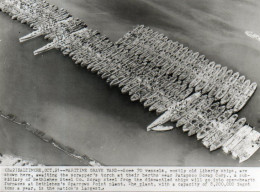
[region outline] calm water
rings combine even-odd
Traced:
[[[14,113],[21,118],[26,120],[39,129],[51,135],[58,141],[92,157],[107,165],[162,165],[195,166],[260,166],[260,155],[259,151],[249,160],[241,164],[233,160],[230,155],[226,155],[220,150],[211,153],[201,145],[194,137],[190,138],[179,129],[163,133],[146,132],[146,126],[156,118],[156,114],[148,112],[139,102],[131,103],[128,95],[122,95],[118,88],[111,88],[101,79],[96,75],[75,65],[69,58],[65,57],[58,51],[54,50],[38,56],[33,56],[32,51],[47,43],[42,37],[22,44],[18,43],[18,38],[30,32],[30,28],[10,19],[7,15],[0,13],[0,59],[0,105],[3,110]],[[259,65],[260,57],[260,41],[246,36],[245,31],[252,31],[260,36],[260,27],[258,19],[260,15],[260,2],[243,0],[220,0],[216,1],[200,0],[108,0],[51,0],[51,2],[67,9],[75,16],[84,20],[92,28],[100,31],[115,41],[136,25],[143,24],[165,34],[171,39],[181,42],[192,49],[206,55],[208,58],[239,72],[260,85],[260,69]],[[39,139],[1,120],[0,150],[23,156],[37,159],[39,161],[50,165],[71,164],[75,163],[72,159],[67,159],[59,152],[52,152],[51,145],[43,144]],[[240,115],[247,117],[249,123],[260,132],[260,93],[259,88],[245,108],[241,111]]]

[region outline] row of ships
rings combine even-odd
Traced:
[[[189,136],[194,135],[208,148],[212,151],[221,148],[227,153],[231,153],[234,158],[239,158],[239,162],[243,162],[253,155],[260,148],[260,133],[246,123],[246,118],[239,118],[236,113],[242,109],[256,90],[257,84],[249,80],[244,76],[226,67],[209,60],[203,55],[193,51],[179,42],[170,40],[164,35],[154,31],[150,28],[140,25],[136,27],[114,43],[97,31],[89,28],[82,20],[73,17],[65,10],[41,0],[0,0],[0,10],[7,13],[13,18],[27,24],[35,30],[33,32],[18,39],[22,42],[41,36],[52,41],[46,45],[34,51],[35,56],[51,49],[59,49],[64,55],[68,55],[78,64],[98,74],[112,86],[118,86],[123,93],[129,93],[131,101],[139,101],[151,111],[156,111],[160,116],[147,127],[147,131],[170,131],[174,126],[163,125],[168,122],[175,122],[177,127],[181,127]]]

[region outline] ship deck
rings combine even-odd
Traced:
[[[129,95],[122,95],[118,87],[109,87],[106,82],[96,75],[74,64],[70,58],[63,56],[59,50],[53,50],[37,56],[33,56],[33,51],[45,45],[47,41],[40,37],[24,43],[19,43],[18,39],[32,31],[27,25],[11,20],[9,16],[1,12],[0,17],[0,110],[14,114],[21,119],[25,120],[38,129],[50,135],[59,142],[93,158],[106,165],[141,165],[204,166],[260,166],[260,151],[256,153],[247,161],[240,164],[232,159],[230,155],[226,155],[220,150],[210,152],[194,137],[189,137],[178,128],[171,131],[158,133],[146,131],[146,126],[157,118],[156,114],[150,112],[137,102],[131,102]],[[248,36],[245,32],[250,31],[260,36],[260,27],[258,23],[260,2],[256,0],[245,1],[239,0],[228,1],[224,0],[215,1],[197,0],[148,0],[109,0],[49,0],[50,2],[66,9],[74,16],[84,20],[92,29],[96,29],[113,41],[117,40],[138,24],[142,24],[167,35],[170,39],[178,41],[191,49],[207,56],[207,58],[239,72],[260,85],[260,40]],[[0,152],[12,154],[30,159],[34,159],[44,165],[82,165],[81,163],[31,134],[18,126],[0,118]],[[258,88],[255,93],[239,114],[239,116],[247,118],[247,122],[260,132],[260,92]]]

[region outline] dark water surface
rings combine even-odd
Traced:
[[[230,155],[225,155],[221,150],[210,152],[194,137],[189,137],[179,129],[164,133],[146,132],[146,126],[157,117],[155,113],[149,113],[139,102],[131,103],[128,95],[122,95],[119,89],[115,87],[111,88],[100,78],[96,75],[75,65],[69,57],[64,57],[59,51],[55,50],[34,57],[32,52],[48,42],[41,37],[22,44],[18,43],[18,38],[30,32],[30,28],[10,19],[6,14],[0,12],[0,109],[13,113],[32,124],[39,129],[53,136],[56,140],[77,150],[107,165],[167,165],[190,166],[260,166],[260,155],[259,151],[249,160],[241,164],[232,159]],[[99,30],[103,34],[115,41],[136,25],[143,24],[167,35],[170,39],[179,41],[194,50],[206,55],[210,59],[239,72],[260,85],[260,42],[245,35],[245,31],[252,31],[260,36],[260,1],[238,0],[220,0],[214,1],[204,0],[56,0],[51,2],[69,10],[71,14],[85,21],[91,28]],[[32,135],[0,119],[0,150],[37,160],[41,163],[52,165],[68,164],[75,165],[74,161],[62,154]],[[259,88],[244,109],[240,112],[240,116],[245,116],[250,124],[260,131],[260,93]]]

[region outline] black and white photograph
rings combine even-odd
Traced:
[[[74,166],[91,167],[122,166],[185,167],[216,167],[253,168],[258,172],[260,165],[260,92],[257,86],[260,82],[260,1],[256,0],[34,0],[0,0],[0,166]]]

